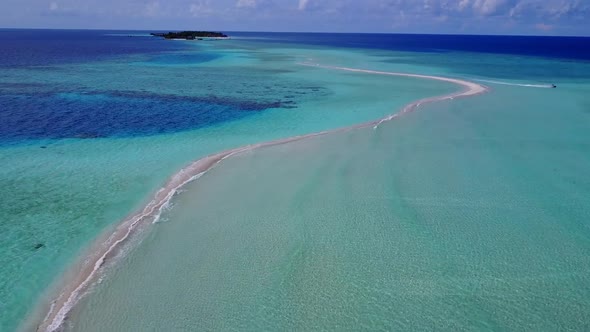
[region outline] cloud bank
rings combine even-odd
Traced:
[[[160,0],[3,0],[3,9],[0,13],[0,27],[90,28],[139,29],[171,29],[194,28],[226,30],[291,31],[452,33],[521,34],[557,34],[590,35],[590,0],[365,0]]]

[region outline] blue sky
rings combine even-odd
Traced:
[[[433,33],[568,35],[590,36],[590,0],[364,0],[127,0],[2,0],[2,10],[0,14],[0,27],[122,29],[201,29],[227,31],[304,31],[339,32]]]

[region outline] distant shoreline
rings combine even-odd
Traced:
[[[150,33],[151,36],[157,37],[161,37],[168,40],[194,40],[215,39],[226,39],[230,37],[223,33],[218,32],[204,31],[182,31],[180,32],[156,33]]]

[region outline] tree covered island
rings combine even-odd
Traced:
[[[217,32],[201,31],[183,31],[179,32],[157,33],[151,33],[152,36],[161,37],[168,39],[181,39],[192,40],[204,38],[227,38],[228,36],[222,33]]]

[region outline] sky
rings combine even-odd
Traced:
[[[590,36],[590,0],[335,0],[2,0],[2,9],[0,13],[0,28],[128,29],[149,30],[179,30],[254,31],[417,33],[547,35],[567,35]]]

